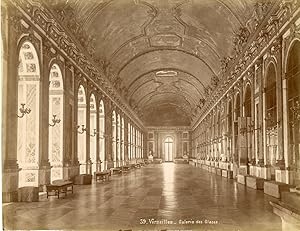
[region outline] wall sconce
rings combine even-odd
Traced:
[[[29,108],[25,108],[25,104],[23,103],[22,103],[20,108],[19,109],[19,110],[21,113],[20,117],[17,113],[18,118],[20,118],[24,117],[25,114],[29,114],[31,111],[31,109]]]
[[[57,124],[60,123],[61,120],[56,118],[56,116],[54,113],[52,121],[53,124],[49,124],[49,126],[53,127]]]
[[[93,128],[93,134],[90,134],[91,137],[95,137],[98,133],[95,128],[94,130]]]
[[[81,130],[82,131],[78,130],[80,128],[79,124],[77,127],[77,131],[79,134],[83,134],[86,130],[85,126],[84,128],[85,125],[81,125]]]

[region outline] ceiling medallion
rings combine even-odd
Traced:
[[[155,73],[157,77],[170,77],[177,76],[178,73],[175,71],[168,71],[170,70],[165,71],[161,70],[163,71],[158,71]]]

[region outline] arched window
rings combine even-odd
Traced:
[[[240,117],[240,113],[241,115],[240,110],[240,93],[237,93],[235,100],[235,111],[234,115],[235,113],[235,119],[234,117],[235,121],[237,121],[238,117]]]
[[[112,116],[112,150],[114,165],[115,168],[116,166],[117,157],[116,148],[116,141],[117,137],[116,136],[117,130],[116,117],[116,113],[117,112],[113,111]]]
[[[100,136],[99,145],[100,158],[101,164],[101,170],[105,170],[105,160],[106,162],[105,153],[105,136],[106,138],[105,129],[105,113],[104,104],[102,100],[101,99],[99,106],[99,138]]]
[[[247,84],[245,91],[245,95],[244,106],[245,112],[244,110],[245,114],[245,117],[251,117],[251,89],[249,84]]]
[[[77,148],[78,158],[80,165],[80,173],[83,174],[87,173],[86,158],[86,133],[84,130],[86,127],[86,106],[87,108],[86,101],[86,95],[84,87],[80,84],[78,91],[78,102],[77,119],[77,123],[79,127],[78,129],[77,138]]]
[[[92,173],[93,173],[97,171],[97,138],[97,112],[95,95],[93,94],[91,94],[90,99],[90,156],[92,163]]]
[[[124,144],[125,138],[124,138],[125,136],[124,131],[125,133],[124,124],[125,126],[124,122],[124,118],[122,116],[121,123],[121,128],[122,132],[120,133],[122,134],[121,137],[121,154],[123,162],[125,159],[125,148]]]
[[[28,186],[38,186],[38,169],[40,146],[39,147],[40,141],[39,142],[40,134],[40,117],[39,119],[40,111],[40,76],[39,59],[36,51],[34,45],[27,41],[21,45],[19,53],[18,80],[18,107],[30,109],[30,113],[23,116],[19,114],[20,118],[18,120],[17,158],[20,169],[19,173],[19,187]]]
[[[230,100],[228,104],[228,131],[230,136],[232,132],[232,121],[233,123],[232,116],[232,101]]]
[[[267,73],[265,81],[265,86],[266,112],[266,119],[267,117],[266,124],[267,128],[276,125],[277,119],[277,107],[276,103],[277,99],[276,94],[276,76],[275,65],[272,63],[268,66]]]
[[[51,170],[51,180],[63,179],[63,115],[64,101],[63,82],[61,70],[57,64],[53,64],[50,70],[50,74],[49,81],[50,79],[49,100],[49,124],[51,125],[49,128],[49,160],[52,167]],[[60,120],[60,122],[55,124],[54,125],[53,120]]]
[[[118,114],[117,119],[117,159],[120,165],[121,161],[121,119],[120,114]]]
[[[173,146],[173,139],[171,137],[167,137],[164,142],[164,149],[165,161],[168,162],[173,161],[173,151],[174,153]]]
[[[288,119],[289,149],[289,153],[292,164],[296,169],[296,177],[295,181],[300,181],[300,42],[296,41],[293,45],[289,53],[287,63],[286,78],[287,76],[287,84],[288,96],[287,94],[288,102],[287,106]]]
[[[234,160],[237,161],[238,157],[238,123],[237,121],[241,114],[240,111],[240,93],[237,93],[235,100],[234,118],[234,149]]]

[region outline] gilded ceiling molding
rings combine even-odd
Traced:
[[[279,33],[281,33],[287,25],[287,22],[293,21],[299,15],[300,9],[299,7],[300,3],[296,0],[289,0],[291,1],[277,2],[268,13],[269,17],[265,17],[251,38],[247,42],[244,46],[242,50],[239,54],[234,60],[234,64],[228,66],[223,78],[221,79],[220,83],[213,93],[214,95],[221,94],[222,96],[217,99],[213,100],[209,100],[204,106],[200,112],[198,117],[193,120],[192,125],[193,128],[197,127],[201,122],[220,100],[236,83],[249,69],[256,61],[265,50],[272,46],[274,40],[278,37],[280,37]]]
[[[9,0],[11,4],[17,8],[24,16],[26,18],[44,35],[56,46],[60,49],[63,54],[67,56],[82,73],[96,86],[104,92],[110,100],[118,104],[118,106],[124,110],[132,117],[138,122],[139,126],[143,128],[143,124],[137,116],[136,114],[129,106],[120,96],[119,94],[116,94],[112,87],[110,82],[103,78],[103,70],[99,70],[99,68],[93,62],[82,46],[76,41],[74,41],[74,36],[67,33],[68,29],[66,29],[63,25],[56,21],[52,14],[40,1],[30,0],[23,0],[15,1]],[[12,18],[12,22],[18,22],[20,16],[17,12],[16,16]],[[16,29],[19,31],[20,26]]]
[[[136,82],[137,81],[141,79],[147,75],[153,72],[155,72],[165,70],[169,70],[176,71],[184,73],[188,75],[194,79],[200,84],[203,89],[205,88],[204,84],[196,77],[187,71],[182,70],[177,68],[159,68],[157,69],[156,69],[149,71],[146,72],[141,75],[140,75],[131,82],[127,89],[128,89],[128,92],[134,92],[140,88],[143,84],[140,84],[142,85],[134,88],[135,89],[130,90],[132,87]],[[201,92],[198,88],[195,87],[200,95],[203,97],[203,93],[205,92]],[[179,79],[185,81],[191,83],[188,80],[184,79]],[[133,94],[129,94],[130,97]],[[153,79],[149,80],[152,81],[152,80]]]
[[[149,53],[155,52],[158,51],[174,51],[181,52],[194,57],[196,58],[205,64],[212,73],[214,75],[218,75],[215,72],[206,61],[199,57],[193,53],[183,50],[176,48],[164,47],[166,48],[157,48],[144,52],[141,53],[133,57],[129,60],[118,70],[117,75],[118,77],[120,74],[126,67],[127,66],[136,59],[140,57]]]

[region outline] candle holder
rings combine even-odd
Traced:
[[[25,108],[25,103],[21,103],[21,108],[20,106],[19,110],[21,113],[20,117],[17,113],[17,117],[20,118],[24,117],[24,115],[28,114],[32,111],[31,110],[30,108]]]
[[[52,122],[53,123],[48,125],[52,127],[53,127],[57,124],[60,123],[61,120],[55,117],[58,116],[54,114],[53,117]]]

